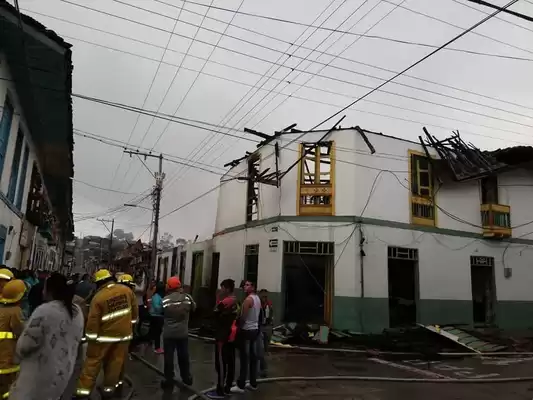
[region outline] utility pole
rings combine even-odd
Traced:
[[[111,254],[113,238],[114,228],[114,218],[110,220],[101,219],[97,219],[97,221],[102,222],[106,228],[105,222],[111,223],[110,237],[108,249],[108,262],[109,266],[111,266],[112,258],[112,254]],[[101,255],[101,261],[103,261]]]
[[[151,279],[152,275],[156,268],[157,264],[157,244],[160,212],[161,194],[163,187],[163,182],[165,175],[162,170],[163,166],[163,155],[161,154],[157,155],[143,152],[128,150],[124,150],[124,153],[131,155],[137,155],[140,159],[141,155],[145,160],[149,157],[159,159],[159,169],[154,175],[156,181],[153,193],[153,213],[154,217],[153,222],[154,227],[153,230],[153,238],[151,260],[151,267],[148,271],[148,279]]]

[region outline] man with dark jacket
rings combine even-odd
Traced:
[[[182,382],[186,385],[192,385],[192,376],[190,370],[188,343],[188,325],[190,313],[194,311],[196,306],[192,296],[182,291],[180,279],[175,276],[168,279],[166,288],[168,294],[162,299],[163,307],[163,315],[164,319],[163,326],[164,368],[165,379],[162,383],[162,388],[169,388],[173,387],[174,371],[174,354],[176,351]]]
[[[206,393],[207,397],[214,399],[222,399],[229,395],[233,382],[235,374],[235,339],[237,331],[237,327],[236,322],[239,311],[238,303],[235,294],[234,296],[235,281],[231,279],[227,279],[222,281],[220,285],[221,289],[221,298],[217,303],[214,312],[215,342],[215,367],[217,374],[217,386],[216,390]]]

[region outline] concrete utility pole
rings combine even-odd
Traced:
[[[105,222],[111,223],[110,237],[108,249],[108,262],[110,267],[112,260],[112,254],[111,254],[113,238],[114,230],[114,217],[112,220],[98,219],[96,220],[103,223],[105,227]],[[101,261],[103,261],[101,255]]]
[[[163,164],[163,154],[158,155],[136,151],[124,150],[124,153],[132,155],[137,155],[140,159],[141,155],[145,159],[150,157],[159,159],[159,170],[154,175],[156,181],[153,193],[153,213],[154,217],[153,224],[154,225],[153,232],[153,238],[151,260],[151,267],[148,278],[150,279],[157,266],[157,245],[159,222],[160,210],[161,194],[163,187],[163,181],[166,175],[162,172]]]

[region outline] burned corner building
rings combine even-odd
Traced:
[[[495,326],[509,331],[529,327],[533,318],[533,273],[531,252],[533,243],[533,176],[532,172],[533,148],[509,148],[486,153],[463,141],[457,133],[442,142],[421,130],[420,141],[411,141],[355,127],[311,132],[288,129],[265,138],[255,151],[228,164],[229,170],[221,180],[213,246],[213,274],[220,281],[226,278],[254,280],[259,289],[267,289],[276,308],[278,322],[299,322],[327,324],[330,328],[378,334],[386,328],[417,324],[452,324],[468,326]]]

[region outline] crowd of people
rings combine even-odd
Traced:
[[[142,275],[135,279],[129,274],[112,275],[107,269],[99,269],[92,278],[88,274],[67,276],[57,273],[12,270],[0,265],[0,397],[12,400],[46,400],[87,399],[94,389],[98,375],[103,370],[102,397],[109,398],[121,394],[125,362],[129,353],[150,346],[156,354],[164,355],[164,379],[161,384],[164,389],[174,387],[174,354],[176,354],[182,383],[191,386],[193,382],[190,365],[188,337],[190,316],[197,307],[192,296],[183,290],[180,279],[173,275],[166,283],[153,281],[148,284]],[[258,374],[266,375],[267,367],[265,356],[272,333],[273,314],[267,291],[263,290],[257,293],[253,282],[247,281],[241,285],[246,295],[242,302],[238,302],[233,279],[222,280],[213,316],[213,323],[215,330],[215,368],[217,375],[217,388],[206,395],[211,398],[223,398],[233,393],[243,393],[245,389],[256,390]],[[239,354],[239,375],[234,386],[237,349]]]

